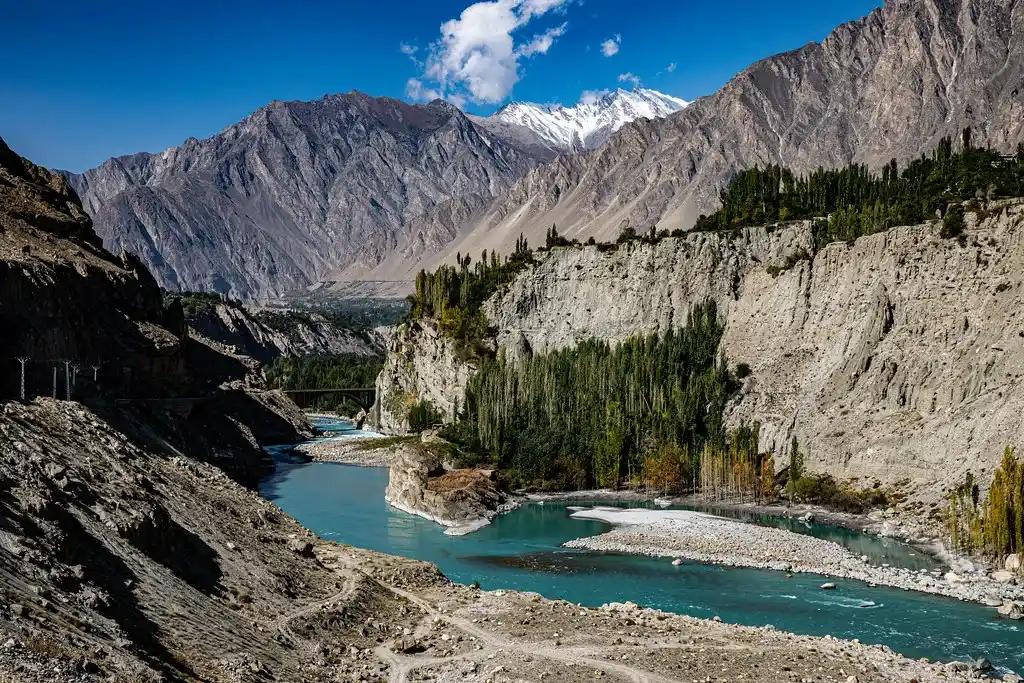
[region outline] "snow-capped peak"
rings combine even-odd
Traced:
[[[563,151],[568,150],[591,149],[601,146],[611,135],[625,125],[639,118],[661,118],[687,107],[690,102],[652,90],[638,88],[631,91],[618,89],[590,101],[584,101],[572,107],[515,102],[505,106],[490,117],[492,121],[521,126],[531,129],[554,148]]]

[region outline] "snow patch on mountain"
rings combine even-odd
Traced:
[[[638,88],[630,91],[618,89],[599,98],[592,98],[571,107],[514,102],[504,107],[491,116],[481,121],[485,124],[500,124],[525,127],[533,131],[548,145],[558,151],[576,151],[600,147],[614,133],[628,123],[640,118],[662,118],[688,106],[689,102],[653,90]]]

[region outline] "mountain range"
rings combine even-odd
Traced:
[[[246,299],[270,297],[319,282],[339,292],[380,282],[382,291],[404,291],[416,269],[485,249],[509,250],[521,233],[536,245],[553,223],[571,237],[613,239],[624,229],[686,229],[716,206],[719,193],[742,168],[781,162],[801,171],[861,161],[875,168],[894,158],[902,162],[934,147],[939,138],[973,126],[976,141],[1010,151],[1024,136],[1024,0],[891,0],[864,18],[840,26],[822,42],[755,62],[715,93],[691,104],[650,91],[617,92],[572,108],[512,103],[488,118],[470,117],[442,101],[417,106],[351,92],[314,102],[273,103],[206,141],[193,140],[158,155],[141,154],[112,160],[84,174],[67,176],[92,214],[106,246],[137,252],[165,287],[216,290]]]
[[[580,144],[592,144],[641,114],[667,113],[684,103],[652,91],[613,92],[596,103],[563,109],[525,105],[507,108],[490,119],[471,118],[442,100],[419,106],[354,92],[310,102],[274,102],[207,140],[192,140],[159,154],[139,154],[112,159],[82,174],[67,174],[107,245],[139,254],[164,288],[220,292],[244,299],[275,297],[314,283],[323,274],[339,268],[357,279],[400,247],[408,255],[433,255],[457,237],[460,226],[534,166]],[[513,111],[535,111],[534,121],[549,121],[548,128],[529,129]]]

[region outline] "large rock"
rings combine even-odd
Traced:
[[[1013,620],[1024,620],[1024,604],[1017,602],[1008,602],[997,608],[997,612],[1002,616],[1006,617]]]
[[[496,485],[491,471],[469,469],[445,471],[443,461],[434,449],[424,444],[403,445],[393,458],[389,471],[389,481],[384,497],[393,507],[425,518],[447,527],[457,527],[485,523],[494,515],[503,498]]]
[[[1004,561],[1004,566],[1005,570],[1013,572],[1019,572],[1021,568],[1021,556],[1018,554],[1009,554]]]

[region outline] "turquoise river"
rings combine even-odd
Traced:
[[[600,522],[572,520],[565,504],[529,504],[496,519],[490,526],[464,537],[445,536],[438,524],[391,509],[383,499],[388,471],[327,463],[300,464],[277,455],[278,469],[261,487],[262,494],[325,539],[434,563],[452,580],[463,583],[479,582],[483,589],[515,589],[592,606],[629,600],[644,606],[706,618],[718,616],[726,621],[750,625],[773,625],[780,630],[813,635],[828,635],[886,645],[907,656],[944,660],[986,657],[1002,670],[1024,671],[1024,624],[998,619],[994,609],[931,595],[809,575],[792,575],[769,570],[739,569],[692,562],[676,567],[666,560],[625,555],[566,550],[560,546],[568,540],[601,533],[610,528]],[[834,540],[880,563],[928,569],[939,568],[931,559],[897,543],[848,530],[781,519],[760,518],[753,522],[778,525]],[[821,591],[820,584],[827,580],[837,584],[837,591]]]

